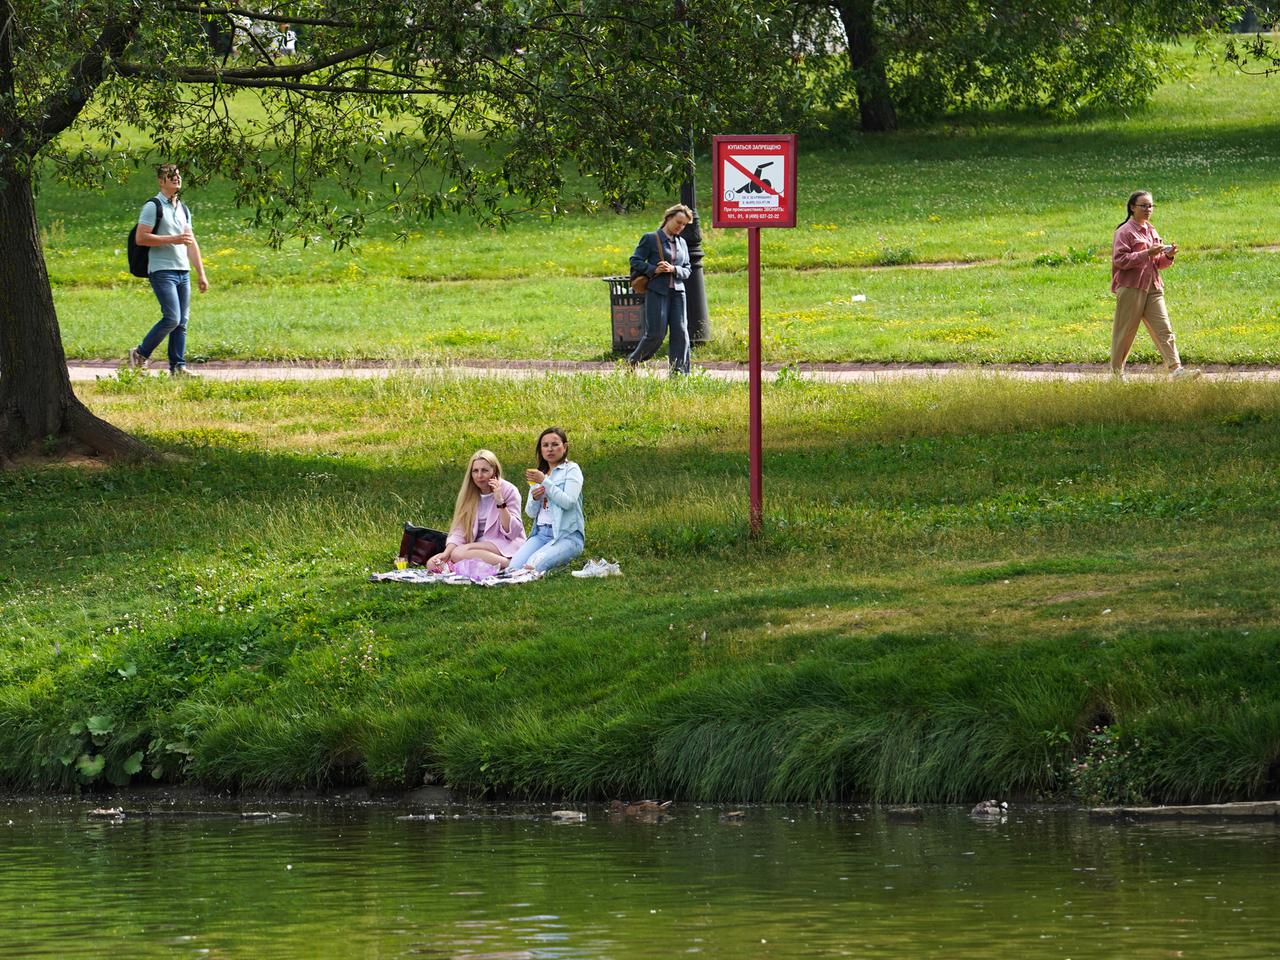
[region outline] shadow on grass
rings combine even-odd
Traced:
[[[1158,126],[1158,114],[1151,112],[1149,126],[1140,119],[1129,129],[1099,129],[1071,123],[1029,122],[1019,119],[998,117],[984,125],[961,117],[954,122],[908,129],[889,137],[856,137],[877,162],[923,161],[938,162],[992,158],[1032,160],[1052,158],[1056,169],[1095,166],[1099,157],[1146,156],[1151,153],[1151,128]],[[1161,133],[1160,157],[1192,159],[1205,153],[1238,158],[1243,177],[1272,183],[1272,171],[1255,159],[1270,156],[1280,135],[1280,122],[1214,123],[1211,132],[1202,127],[1170,128]],[[1183,173],[1176,166],[1162,174],[1161,191],[1196,185],[1203,179],[1202,165],[1191,163]],[[819,144],[818,151],[845,152],[837,145]],[[858,158],[846,157],[846,163],[869,159],[862,153]]]

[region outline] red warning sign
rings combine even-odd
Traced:
[[[794,227],[796,222],[796,135],[745,135],[741,136],[713,136],[712,141],[713,181],[713,227]]]

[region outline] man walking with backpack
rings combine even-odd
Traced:
[[[192,230],[190,212],[178,197],[182,185],[180,171],[175,163],[157,165],[158,194],[143,206],[134,234],[135,244],[146,251],[147,274],[163,315],[138,346],[129,350],[128,366],[145,368],[152,353],[167,336],[169,369],[172,376],[186,375],[185,347],[190,295],[190,270],[194,264],[199,292],[207,292],[208,284],[198,244]]]

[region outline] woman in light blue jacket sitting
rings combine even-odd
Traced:
[[[507,569],[513,572],[523,567],[543,572],[566,564],[583,552],[584,546],[585,523],[582,502],[583,475],[579,466],[568,459],[568,444],[565,432],[558,427],[549,427],[540,434],[535,448],[539,469],[527,469],[524,474],[531,487],[524,512],[534,520],[534,529],[519,551],[513,556]]]

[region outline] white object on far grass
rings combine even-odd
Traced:
[[[615,562],[610,562],[602,558],[588,560],[582,569],[570,572],[576,578],[587,578],[617,576],[621,575],[620,566]]]

